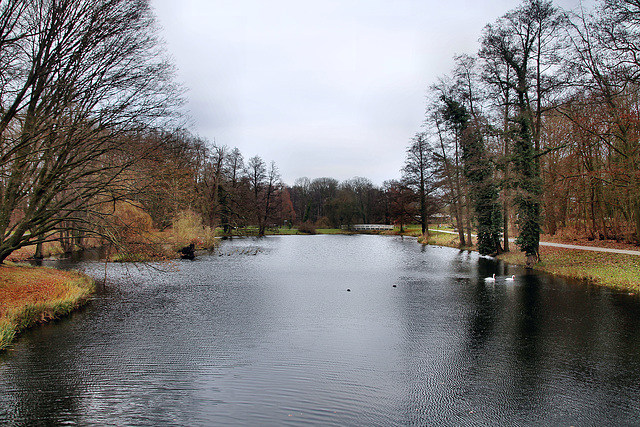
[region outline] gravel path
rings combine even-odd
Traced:
[[[633,255],[640,256],[640,251],[608,248],[600,247],[587,246],[566,244],[555,243],[549,242],[545,242],[541,241],[539,244],[542,246],[548,246],[555,247],[578,250],[594,251],[599,252],[605,252],[621,254]],[[459,234],[456,232],[435,229],[430,229],[430,231],[451,234]],[[515,239],[509,239],[510,242],[514,242]]]

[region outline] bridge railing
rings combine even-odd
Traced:
[[[351,226],[351,229],[355,231],[381,231],[394,230],[394,225],[377,224],[356,224]]]

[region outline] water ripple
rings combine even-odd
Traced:
[[[469,252],[417,245],[414,240],[373,236],[291,236],[260,239],[236,239],[224,242],[219,251],[161,269],[136,268],[125,264],[109,264],[107,285],[87,307],[70,318],[23,334],[12,351],[0,357],[0,425],[204,426],[266,425],[377,426],[406,425],[634,425],[640,415],[640,307],[638,300],[604,290],[591,290],[542,275],[528,273]],[[518,274],[518,286],[487,286],[482,278],[495,273],[499,276]],[[98,277],[104,276],[104,263],[85,262],[79,266]]]

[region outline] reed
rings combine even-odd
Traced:
[[[14,324],[6,320],[0,320],[0,351],[6,349],[10,342],[12,342],[16,334],[16,328]]]

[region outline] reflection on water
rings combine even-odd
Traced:
[[[226,241],[218,252],[157,269],[109,263],[107,285],[87,307],[70,318],[23,334],[12,351],[0,356],[0,424],[23,425],[314,425],[635,425],[640,414],[640,302],[636,297],[577,284],[511,267],[473,253],[446,248],[419,246],[415,240],[374,236],[287,236]],[[104,278],[104,263],[86,260],[76,265],[99,278]],[[483,278],[496,273],[497,281],[488,285]],[[518,277],[512,284],[503,280],[513,273]]]

